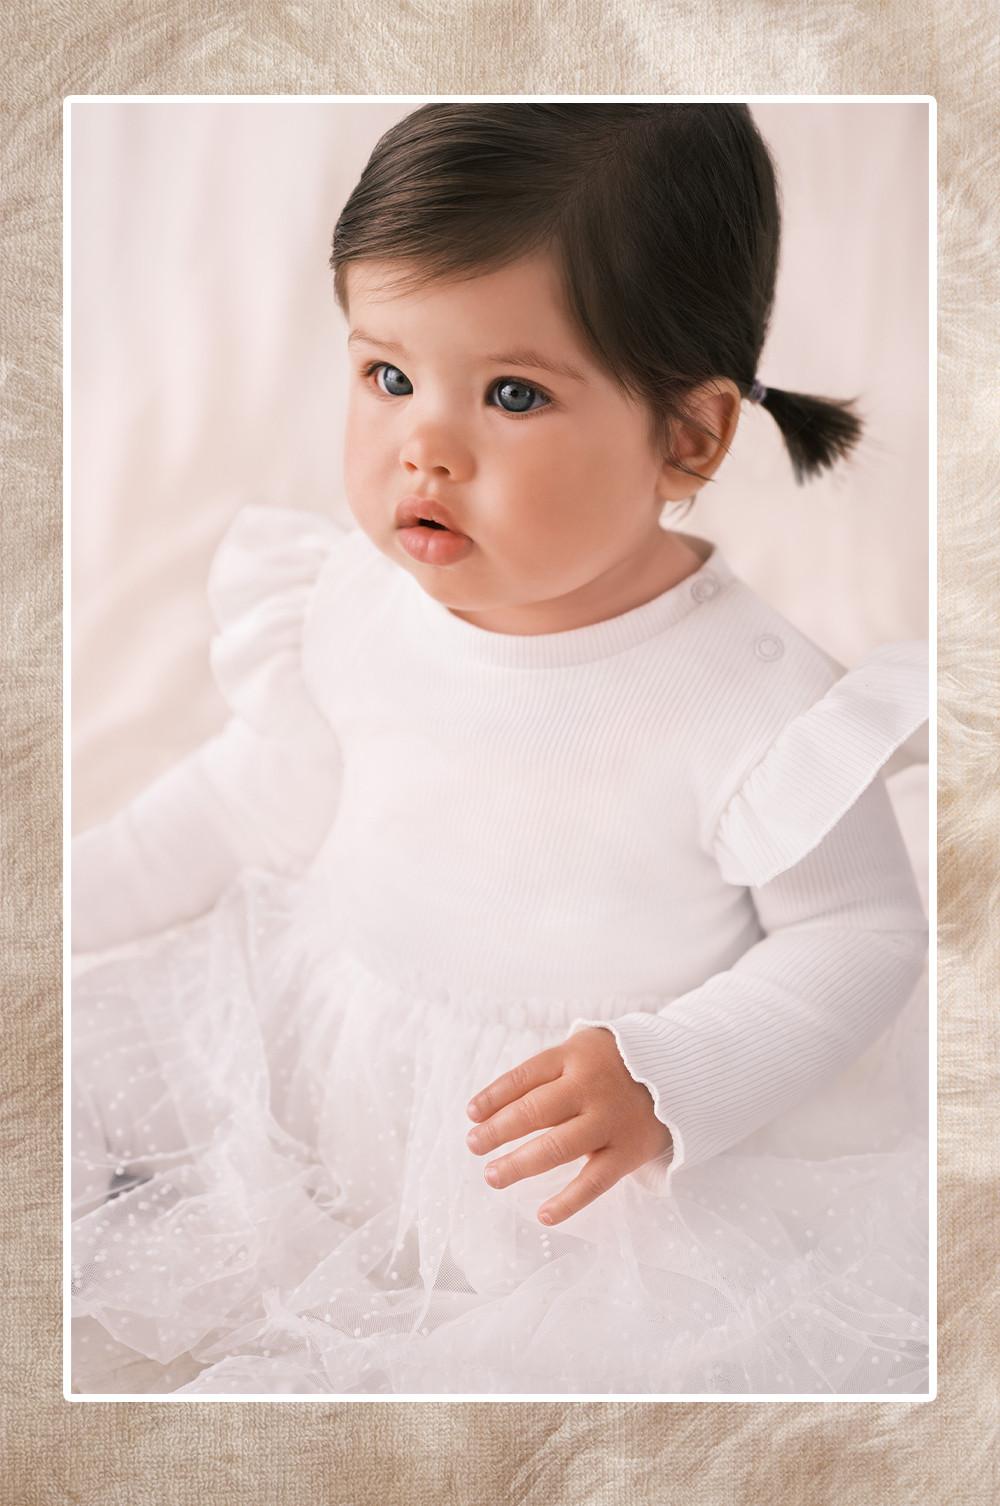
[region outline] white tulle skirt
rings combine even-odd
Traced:
[[[926,983],[884,1037],[822,1096],[707,1164],[678,1172],[669,1198],[643,1190],[631,1175],[566,1222],[545,1230],[536,1210],[582,1167],[583,1160],[494,1191],[466,1142],[468,1097],[514,1064],[561,1039],[580,1007],[572,998],[494,1015],[446,996],[401,993],[341,947],[324,947],[302,905],[303,885],[250,869],[200,919],[158,937],[76,963],[72,1004],[72,1389],[80,1394],[662,1394],[919,1393],[928,1391],[928,1213]]]

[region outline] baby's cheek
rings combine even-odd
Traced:
[[[355,434],[349,427],[345,438],[342,473],[346,495],[352,505],[362,505],[367,486],[371,464],[370,458],[366,458],[366,449],[362,436]]]

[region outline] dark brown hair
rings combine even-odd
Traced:
[[[346,269],[353,262],[377,258],[401,263],[400,289],[491,271],[538,250],[552,253],[564,288],[567,311],[596,362],[650,414],[650,439],[668,457],[676,423],[719,438],[684,407],[686,393],[723,376],[749,395],[769,325],[778,263],[781,217],[775,169],[770,154],[745,103],[427,103],[406,116],[380,137],[335,226],[330,260],[337,303],[347,313]],[[848,410],[857,400],[834,400],[768,387],[763,403],[781,430],[799,485],[848,454],[860,437],[863,422]],[[675,468],[700,477],[677,460]]]

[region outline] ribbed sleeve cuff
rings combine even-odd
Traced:
[[[628,1073],[650,1091],[656,1116],[671,1132],[671,1149],[631,1173],[649,1191],[669,1194],[677,1171],[706,1161],[735,1145],[848,1065],[878,1036],[905,1001],[919,975],[926,952],[926,932],[869,932],[821,927],[812,933],[789,933],[765,939],[734,966],[658,1013],[638,1011],[609,1020],[575,1018],[568,1033],[593,1025],[611,1030]]]
[[[573,1021],[569,1031],[570,1035],[580,1028],[596,1026],[608,1029],[613,1033],[623,1062],[633,1079],[646,1087],[651,1094],[656,1117],[670,1130],[672,1143],[666,1151],[646,1162],[630,1174],[637,1183],[654,1194],[663,1195],[670,1193],[674,1174],[685,1163],[684,1140],[680,1124],[663,1100],[659,1084],[663,1076],[665,1050],[650,1030],[650,1024],[660,1020],[660,1016],[642,1012],[623,1016],[614,1021],[578,1018]]]

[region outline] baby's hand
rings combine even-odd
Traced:
[[[485,1177],[497,1189],[588,1154],[587,1164],[561,1193],[538,1210],[540,1221],[555,1224],[565,1219],[607,1191],[625,1175],[668,1148],[672,1142],[670,1131],[655,1115],[649,1090],[632,1078],[621,1058],[613,1032],[602,1027],[585,1027],[559,1045],[539,1052],[497,1078],[470,1101],[466,1112],[479,1123],[467,1135],[467,1144],[478,1155],[537,1129],[554,1128],[486,1166]]]

